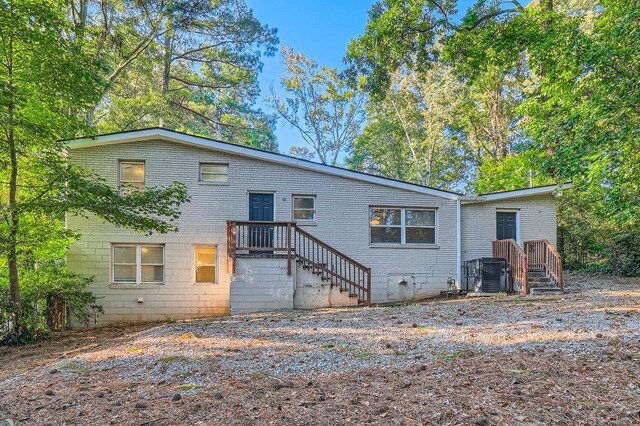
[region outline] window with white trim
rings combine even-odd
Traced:
[[[216,283],[216,245],[197,245],[194,247],[195,269],[195,279],[196,283]]]
[[[122,195],[126,195],[136,190],[144,190],[145,186],[145,165],[144,161],[119,161],[119,190]]]
[[[199,181],[202,183],[224,183],[228,182],[228,164],[204,163],[200,163],[200,172]]]
[[[396,208],[370,207],[370,244],[436,244],[436,209]]]
[[[112,275],[114,283],[123,284],[160,284],[164,283],[164,245],[146,244],[112,244]]]
[[[310,222],[315,221],[316,217],[316,212],[315,205],[316,197],[312,195],[292,195],[293,205],[293,220],[303,222]]]

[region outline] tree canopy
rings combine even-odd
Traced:
[[[278,41],[276,30],[260,23],[243,1],[231,0],[72,0],[67,8],[71,23],[67,30],[69,39],[90,56],[100,59],[106,68],[104,85],[99,96],[87,113],[87,122],[102,132],[112,132],[159,125],[271,150],[276,148],[273,119],[254,106],[259,93],[257,77],[262,68],[261,56],[273,54]]]
[[[273,91],[268,101],[284,122],[297,130],[308,147],[292,147],[291,154],[307,159],[316,157],[323,164],[337,165],[341,155],[350,153],[364,119],[363,105],[366,98],[355,83],[355,88],[349,77],[333,68],[320,66],[312,59],[285,47],[282,51],[286,66],[286,74],[282,76],[282,85],[287,95],[281,99]]]
[[[366,153],[361,149],[378,124],[376,112],[393,102],[398,95],[394,75],[433,82],[432,71],[448,66],[460,89],[450,94],[458,99],[447,104],[445,116],[456,117],[440,134],[450,153],[444,169],[465,165],[458,177],[470,191],[486,192],[554,182],[573,181],[576,189],[563,200],[560,221],[569,262],[610,261],[619,253],[635,251],[614,249],[615,244],[627,246],[637,238],[639,214],[638,143],[638,68],[640,41],[639,3],[619,0],[543,0],[525,5],[515,1],[478,0],[457,23],[451,17],[457,12],[455,2],[424,0],[380,0],[372,7],[364,34],[350,43],[347,58],[353,70],[364,73],[373,101],[366,105],[370,119],[356,147],[353,166],[389,175],[388,168],[402,168],[404,177],[417,182],[425,180],[409,172],[410,152],[394,151],[396,157],[387,155],[392,146],[397,146],[397,127],[386,123],[384,129],[388,142],[369,143]],[[589,255],[574,253],[578,246]],[[587,239],[583,229],[593,229]],[[426,128],[414,118],[415,126]],[[574,236],[581,241],[571,245]]]

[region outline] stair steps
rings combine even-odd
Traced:
[[[562,294],[562,290],[544,270],[540,269],[530,269],[528,272],[528,283],[530,294],[535,295]]]
[[[351,258],[337,249],[332,247],[298,226],[295,222],[279,222],[237,221],[229,220],[227,224],[227,252],[232,273],[236,273],[236,261],[239,256],[260,257],[262,253],[268,253],[270,257],[287,258],[287,272],[290,276],[293,270],[292,263],[318,277],[318,281],[322,281],[345,290],[350,294],[356,294],[359,303],[371,304],[371,269]],[[256,249],[265,248],[264,252]]]
[[[304,270],[309,270],[313,274],[319,276],[323,282],[329,282],[331,287],[338,287],[340,293],[348,292],[348,298],[357,298],[358,304],[366,303],[366,301],[359,298],[357,294],[350,292],[349,289],[345,288],[337,282],[334,282],[332,277],[328,275],[323,271],[317,268],[317,266],[321,266],[326,268],[329,264],[325,263],[311,264],[305,260],[299,258],[295,260],[296,264],[300,265]]]

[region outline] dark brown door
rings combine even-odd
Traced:
[[[516,240],[517,232],[516,226],[517,226],[516,222],[517,212],[497,212],[496,219],[497,217],[497,232],[496,239],[499,240],[508,239],[512,239]]]

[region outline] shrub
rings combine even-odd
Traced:
[[[102,313],[102,309],[97,303],[97,298],[86,288],[93,278],[81,276],[67,271],[66,267],[62,261],[53,261],[45,264],[39,264],[32,267],[25,267],[20,269],[21,311],[20,319],[21,329],[20,335],[14,335],[10,333],[11,326],[15,313],[10,302],[8,278],[6,274],[0,275],[0,344],[11,344],[24,343],[46,335],[53,329],[67,328],[72,317],[76,318],[82,323],[88,323],[92,312]]]

